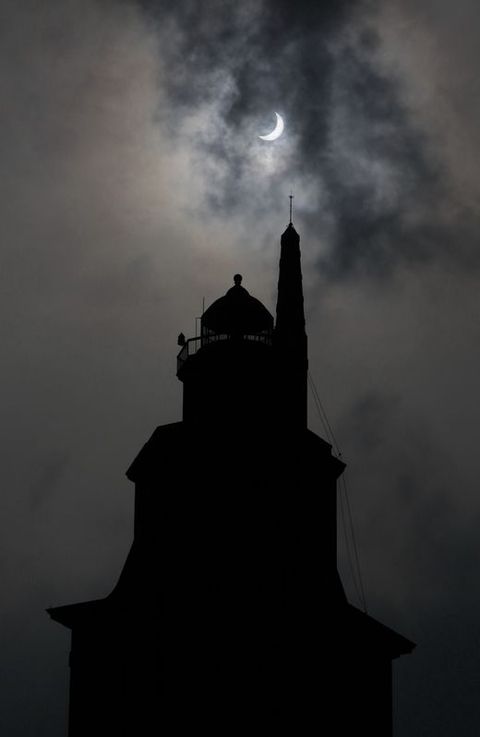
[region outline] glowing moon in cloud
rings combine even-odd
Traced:
[[[280,137],[284,130],[284,122],[282,118],[279,114],[275,112],[276,118],[276,125],[273,131],[266,135],[260,135],[259,138],[265,141],[273,141]]]

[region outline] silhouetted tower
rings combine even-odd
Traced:
[[[69,737],[102,735],[179,734],[203,731],[216,735],[255,733],[301,735],[328,728],[340,735],[365,732],[372,737],[386,737],[392,733],[391,660],[412,650],[413,644],[347,602],[336,566],[336,482],[345,465],[331,453],[331,446],[307,428],[307,339],[305,328],[299,237],[291,222],[282,236],[276,325],[270,312],[242,286],[241,275],[234,276],[234,286],[203,313],[200,336],[188,340],[180,333],[177,374],[184,387],[183,421],[158,427],[126,472],[135,485],[134,542],[116,587],[105,599],[49,609],[50,616],[72,630]]]

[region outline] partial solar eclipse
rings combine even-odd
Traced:
[[[284,122],[282,118],[279,114],[275,112],[276,118],[276,125],[273,131],[266,135],[259,135],[259,138],[265,141],[273,141],[279,138],[282,134],[284,130]]]

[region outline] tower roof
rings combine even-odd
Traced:
[[[245,335],[261,333],[273,329],[273,317],[259,300],[251,296],[247,290],[241,286],[242,278],[238,273],[234,278],[234,286],[230,288],[224,296],[218,299],[207,309],[202,317],[202,327],[212,331],[217,334],[241,334]]]

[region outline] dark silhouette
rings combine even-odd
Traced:
[[[331,453],[331,446],[307,428],[307,349],[298,233],[291,222],[282,236],[276,324],[268,310],[241,285],[241,275],[234,276],[234,286],[203,313],[200,337],[187,340],[181,333],[177,375],[184,387],[183,421],[158,427],[126,472],[135,485],[134,542],[116,587],[105,599],[49,609],[50,616],[72,630],[69,736],[177,734],[270,734],[305,735],[327,729],[339,735],[358,733],[385,737],[392,734],[391,660],[413,649],[413,644],[347,602],[336,566],[336,482],[345,465]]]

